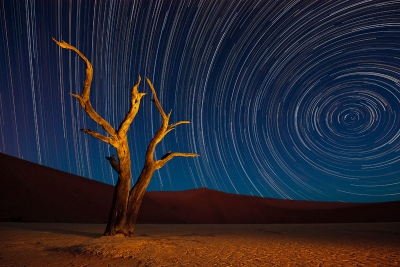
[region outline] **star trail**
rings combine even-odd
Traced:
[[[129,110],[130,90],[139,76],[151,78],[165,111],[172,110],[171,123],[188,119],[192,124],[179,127],[162,141],[156,152],[158,158],[170,151],[200,153],[200,158],[175,158],[154,175],[148,190],[180,190],[205,187],[232,193],[285,199],[322,201],[375,202],[400,200],[400,1],[248,1],[226,0],[151,1],[139,0],[107,1],[27,0],[0,0],[0,63],[0,152],[109,184],[115,184],[117,177],[105,157],[116,153],[112,148],[79,130],[85,127],[104,133],[83,111],[71,93],[81,93],[86,65],[74,53],[60,49],[51,39],[63,40],[78,48],[92,62],[94,73],[90,99],[96,111],[116,128]],[[133,182],[137,178],[143,165],[147,145],[160,125],[160,116],[151,99],[150,89],[142,81],[139,91],[148,93],[142,100],[141,108],[128,133],[131,151]]]

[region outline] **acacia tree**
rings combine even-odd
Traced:
[[[129,110],[119,127],[115,129],[93,109],[90,100],[90,90],[93,74],[92,66],[88,59],[75,47],[63,41],[59,42],[53,38],[53,41],[62,48],[74,51],[86,64],[86,76],[84,81],[82,94],[70,94],[76,98],[83,109],[91,118],[105,130],[108,136],[88,129],[80,130],[112,146],[116,149],[118,161],[115,156],[107,157],[112,167],[118,174],[118,180],[115,189],[112,204],[106,229],[104,233],[105,236],[112,236],[117,235],[132,236],[133,234],[140,206],[142,202],[145,192],[154,172],[164,166],[168,161],[177,156],[184,157],[195,157],[200,155],[193,153],[168,152],[159,160],[154,160],[154,152],[157,145],[163,138],[177,126],[181,124],[189,124],[189,121],[181,121],[171,124],[169,122],[171,112],[165,113],[158,99],[153,85],[147,77],[146,80],[153,94],[153,100],[162,118],[162,124],[148,145],[143,168],[135,184],[131,190],[131,167],[130,152],[128,144],[127,132],[140,107],[140,102],[145,93],[139,93],[138,89],[141,79],[140,75],[138,81],[133,87],[131,93],[131,101]]]

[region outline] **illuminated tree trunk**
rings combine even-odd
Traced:
[[[118,180],[115,188],[112,205],[106,229],[104,235],[109,236],[120,235],[129,236],[133,236],[136,220],[145,192],[154,172],[165,165],[168,161],[177,156],[186,157],[195,157],[199,155],[194,153],[169,152],[163,156],[160,160],[154,160],[154,152],[157,145],[162,139],[178,125],[183,124],[188,124],[190,121],[180,121],[173,124],[169,124],[170,113],[166,115],[158,99],[154,88],[150,80],[147,77],[146,80],[151,89],[155,103],[163,121],[161,126],[149,144],[146,153],[144,166],[138,179],[132,189],[130,184],[131,178],[131,168],[130,153],[127,136],[127,132],[140,107],[140,100],[146,93],[139,93],[138,89],[141,79],[140,77],[132,89],[130,109],[117,130],[116,130],[94,110],[90,102],[90,90],[93,74],[92,66],[88,59],[75,47],[63,41],[59,42],[53,38],[54,42],[62,48],[74,51],[86,64],[86,77],[84,82],[82,94],[71,94],[78,100],[80,105],[89,116],[107,132],[109,137],[89,129],[82,129],[82,131],[116,148],[119,163],[115,158],[115,156],[107,157],[112,167],[118,174]]]
[[[127,205],[129,197],[131,174],[131,166],[129,149],[126,137],[121,148],[117,148],[117,155],[119,160],[118,169],[114,168],[114,169],[118,174],[118,178],[116,186],[114,191],[114,195],[112,204],[107,225],[105,232],[106,235],[112,235],[121,234],[125,235],[126,230],[127,218]],[[113,163],[110,161],[111,165]]]
[[[127,222],[127,226],[130,236],[134,231],[135,226],[137,219],[138,213],[147,187],[150,181],[155,170],[148,168],[144,168],[141,173],[139,177],[137,182],[130,193],[128,205]]]

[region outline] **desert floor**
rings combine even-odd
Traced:
[[[400,266],[400,223],[338,224],[274,225],[136,225],[136,236],[132,238],[116,237],[101,237],[106,225],[96,224],[74,224],[16,223],[2,222],[0,226],[0,266]]]

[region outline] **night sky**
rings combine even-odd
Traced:
[[[104,156],[115,154],[115,149],[79,130],[87,128],[104,133],[83,111],[71,93],[81,93],[85,72],[85,64],[75,53],[59,48],[51,39],[63,40],[77,47],[92,62],[94,73],[90,100],[100,115],[117,128],[129,109],[131,88],[140,76],[150,78],[156,88],[160,102],[166,112],[172,109],[171,123],[189,119],[192,124],[179,126],[160,143],[156,152],[157,159],[169,151],[200,153],[199,158],[175,158],[154,174],[148,190],[181,190],[204,187],[226,192],[285,199],[326,201],[373,202],[400,200],[400,1],[309,1],[265,0],[261,1],[207,0],[178,1],[32,0],[0,0],[0,152],[106,183],[115,184],[117,176]],[[134,183],[141,170],[147,145],[160,126],[161,120],[147,85],[143,79],[139,90],[148,94],[141,100],[141,108],[129,131],[133,177]]]

